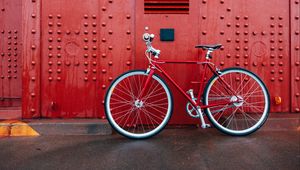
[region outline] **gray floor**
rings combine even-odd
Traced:
[[[30,138],[26,137],[16,138],[0,138],[0,169],[38,169],[42,170],[51,169],[273,169],[300,169],[300,131],[267,131],[261,130],[247,137],[233,137],[224,135],[218,132],[214,129],[209,129],[205,130],[193,128],[186,128],[184,129],[168,129],[153,138],[139,141],[130,140],[116,134],[105,136],[46,136]]]

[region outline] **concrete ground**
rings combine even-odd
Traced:
[[[117,134],[101,136],[95,135],[79,135],[75,136],[51,135],[36,137],[6,137],[0,138],[0,169],[37,169],[41,170],[54,169],[162,169],[244,169],[286,169],[293,170],[300,169],[300,130],[267,130],[263,128],[252,135],[245,137],[233,137],[225,135],[212,128],[204,130],[196,128],[166,129],[158,135],[150,139],[137,141],[125,138]]]

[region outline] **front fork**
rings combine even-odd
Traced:
[[[143,96],[145,92],[145,90],[146,90],[149,83],[154,73],[154,69],[152,69],[149,67],[146,72],[146,74],[148,74],[147,80],[146,81],[144,85],[140,94],[139,95],[138,100],[140,100]]]

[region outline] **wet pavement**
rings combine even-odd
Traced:
[[[255,169],[286,169],[293,170],[300,169],[300,131],[295,130],[273,131],[266,131],[262,130],[246,137],[232,137],[223,134],[214,129],[208,129],[204,130],[195,128],[185,128],[183,129],[166,129],[158,135],[150,139],[137,141],[128,139],[116,134],[104,136],[51,136],[29,137],[10,137],[0,138],[0,169],[40,169],[44,170],[51,169],[151,169]]]

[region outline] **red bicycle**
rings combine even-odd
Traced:
[[[222,70],[218,69],[211,61],[212,57],[211,53],[221,47],[221,44],[213,45],[197,45],[196,48],[200,48],[206,51],[205,61],[169,61],[159,59],[160,51],[152,47],[152,42],[154,38],[153,34],[144,33],[143,39],[146,43],[147,49],[145,53],[150,65],[147,70],[135,70],[129,71],[121,75],[112,82],[106,94],[105,101],[105,110],[107,118],[112,127],[120,134],[129,138],[140,139],[152,137],[160,132],[167,124],[172,114],[173,102],[172,94],[168,86],[164,80],[154,72],[158,71],[163,75],[185,96],[188,101],[186,108],[188,114],[194,118],[200,118],[202,128],[211,127],[204,120],[203,109],[209,120],[217,129],[226,134],[237,136],[247,135],[256,131],[264,124],[268,117],[270,106],[270,99],[268,91],[265,85],[259,77],[253,73],[243,68],[229,68]],[[193,89],[191,89],[186,92],[174,81],[168,73],[162,69],[161,64],[183,64],[181,63],[203,65],[204,70],[203,79],[206,75],[206,70],[210,70],[213,74],[206,84],[203,91],[203,83],[200,84],[197,96],[194,96]]]

